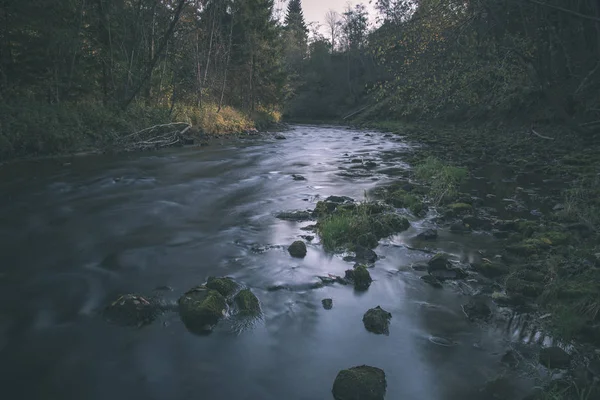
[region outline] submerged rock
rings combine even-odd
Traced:
[[[493,278],[508,274],[511,270],[507,266],[501,263],[493,261],[482,260],[481,262],[471,264],[471,267],[482,275],[489,278]]]
[[[331,310],[333,306],[333,300],[329,298],[322,300],[322,305],[325,310]]]
[[[539,355],[539,363],[548,368],[566,369],[570,366],[571,358],[569,354],[559,347],[555,347],[541,348]]]
[[[359,245],[355,245],[355,261],[371,264],[375,263],[378,258],[377,254],[372,250],[363,246]]]
[[[209,277],[205,286],[210,289],[215,290],[225,297],[230,297],[239,289],[240,285],[231,278],[227,277]]]
[[[466,225],[462,222],[456,222],[458,223],[453,223],[450,227],[450,231],[454,233],[467,233],[471,232],[471,229]]]
[[[140,295],[132,294],[126,294],[120,296],[115,300],[105,309],[103,314],[106,320],[112,323],[124,326],[141,326],[149,324],[160,314],[160,309],[155,302]]]
[[[252,292],[250,289],[243,289],[234,297],[234,301],[240,314],[245,315],[255,316],[261,314],[261,310],[260,303],[258,299]]]
[[[468,274],[463,270],[461,268],[455,267],[450,263],[448,255],[444,253],[438,253],[428,261],[427,270],[429,274],[440,280],[450,280],[461,279],[465,278]]]
[[[491,316],[491,310],[484,300],[479,298],[472,298],[468,303],[463,305],[462,308],[463,311],[469,320],[485,320]]]
[[[303,176],[298,174],[293,174],[292,177],[294,181],[304,181],[307,179]]]
[[[303,258],[305,257],[307,253],[307,249],[305,243],[301,241],[295,241],[289,246],[288,251],[291,256],[297,258]]]
[[[335,379],[332,391],[335,400],[384,400],[387,386],[385,372],[381,369],[374,367],[363,365],[340,371]]]
[[[307,211],[290,211],[286,212],[282,212],[276,215],[277,218],[280,219],[284,220],[301,222],[302,221],[307,221],[312,219],[312,213]]]
[[[438,233],[436,229],[427,229],[416,236],[417,239],[424,240],[433,240],[437,239],[438,235]]]
[[[435,288],[442,288],[443,286],[440,280],[434,276],[432,275],[425,275],[420,277],[421,280]]]
[[[284,135],[280,134],[277,134],[273,137],[278,140],[283,140],[287,139]]]
[[[185,293],[178,301],[179,309],[181,318],[188,330],[192,332],[201,334],[210,332],[217,323],[226,313],[227,308],[226,299],[218,291],[210,289],[204,286],[198,286]]]
[[[445,270],[453,266],[452,265],[449,260],[449,256],[444,253],[437,253],[427,262],[428,272],[439,270]]]
[[[377,308],[370,309],[364,314],[363,319],[363,323],[366,329],[370,332],[377,334],[382,334],[389,335],[389,322],[392,317],[391,313],[384,310],[379,306],[375,307]]]

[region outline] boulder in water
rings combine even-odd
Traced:
[[[325,310],[331,310],[333,306],[333,300],[329,298],[322,300],[322,305]]]
[[[363,319],[363,323],[366,329],[370,332],[377,334],[382,334],[389,335],[389,322],[392,317],[391,313],[384,310],[379,306],[375,307],[377,308],[370,309],[364,314]]]
[[[227,277],[209,277],[207,280],[206,286],[208,289],[215,290],[223,296],[227,298],[231,296],[239,289],[240,285],[231,278]]]
[[[371,264],[375,263],[378,258],[377,254],[372,250],[369,248],[360,245],[356,245],[354,249],[355,251],[355,261]]]
[[[221,295],[218,291],[209,289],[205,286],[198,286],[185,293],[178,301],[179,309],[181,318],[185,325],[191,332],[200,334],[209,333],[222,317],[226,314],[227,306],[225,297]]]
[[[381,369],[369,366],[363,365],[340,371],[335,379],[332,391],[335,400],[384,400],[387,386],[385,372]]]
[[[368,270],[364,265],[360,265],[353,270],[353,277],[354,285],[355,289],[363,291],[368,289],[372,281],[372,279]]]
[[[288,139],[282,134],[277,134],[273,137],[278,140],[283,140]]]
[[[234,297],[234,301],[237,307],[240,314],[253,316],[261,314],[261,310],[260,303],[258,299],[252,292],[250,289],[243,289]]]
[[[295,241],[289,246],[288,251],[291,256],[297,258],[303,258],[305,257],[307,253],[307,249],[305,243],[301,241]]]

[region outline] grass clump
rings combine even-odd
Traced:
[[[379,239],[407,229],[410,225],[407,219],[393,213],[382,212],[372,213],[372,210],[377,209],[372,203],[362,203],[351,209],[341,209],[327,216],[320,220],[318,229],[324,248],[329,251],[333,251],[341,249],[351,249],[358,245],[371,248],[376,247]]]
[[[423,211],[424,207],[422,201],[416,196],[401,189],[400,189],[386,195],[385,199],[386,203],[390,204],[395,207],[409,209],[412,213],[417,214]]]
[[[468,169],[461,167],[457,167],[448,165],[434,157],[430,156],[415,167],[414,172],[415,177],[430,184],[431,188],[430,194],[433,196],[435,203],[438,204],[443,200],[451,200],[457,196],[460,185],[464,182],[468,175]]]
[[[564,192],[564,208],[559,214],[563,219],[583,222],[591,226],[596,230],[600,225],[600,176],[596,176],[584,178],[574,184],[574,186]]]

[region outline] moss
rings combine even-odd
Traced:
[[[448,208],[449,209],[456,213],[466,213],[471,211],[473,207],[469,204],[465,203],[454,203],[447,206]]]
[[[374,225],[374,234],[380,237],[384,237],[407,230],[410,226],[409,221],[405,218],[393,213],[384,213],[376,216],[373,221]]]
[[[365,265],[358,265],[354,270],[353,278],[354,280],[354,285],[355,289],[360,290],[364,290],[368,289],[372,281],[372,279],[368,270]]]
[[[378,368],[363,365],[340,371],[335,380],[332,391],[335,400],[383,400],[385,396],[387,385],[384,371]]]
[[[229,296],[233,295],[240,285],[232,279],[228,277],[218,277],[220,278],[213,277],[209,277],[207,280],[206,287],[210,289],[215,290],[225,297],[229,297]]]
[[[482,275],[489,278],[493,278],[508,274],[510,272],[509,268],[505,265],[497,262],[490,262],[485,261],[476,264],[472,264],[473,269],[474,269]]]
[[[465,168],[452,166],[448,165],[436,158],[430,156],[421,162],[415,167],[414,171],[416,178],[427,182],[431,187],[430,193],[437,203],[454,198],[458,195],[458,190],[460,186],[466,179],[469,171]]]
[[[250,289],[243,289],[235,296],[234,301],[237,306],[240,313],[246,315],[257,315],[261,313],[260,303],[258,299],[252,292]]]
[[[406,208],[415,214],[419,214],[424,208],[422,201],[414,195],[405,191],[405,190],[400,189],[386,195],[385,201],[395,207],[400,208]]]
[[[514,277],[510,277],[506,283],[506,288],[507,292],[511,297],[516,296],[522,296],[530,298],[535,298],[541,295],[543,291],[543,287],[541,284],[530,282]]]
[[[210,289],[204,286],[200,286],[194,288],[187,292],[180,298],[178,302],[181,319],[189,330],[195,333],[203,333],[210,332],[212,328],[224,315],[227,309],[226,299],[218,291]]]

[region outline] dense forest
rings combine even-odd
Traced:
[[[281,18],[276,18],[274,0],[107,0],[29,1],[3,0],[0,9],[0,158],[71,151],[85,144],[109,143],[126,134],[156,123],[185,121],[210,134],[243,131],[278,121],[282,114],[289,119],[336,120],[349,116],[365,120],[427,120],[480,121],[488,119],[515,119],[527,122],[556,122],[568,126],[570,131],[585,134],[600,126],[600,5],[594,0],[479,0],[375,0],[377,24],[371,24],[365,5],[349,6],[342,14],[331,10],[320,27],[305,21],[300,0],[290,0]]]

